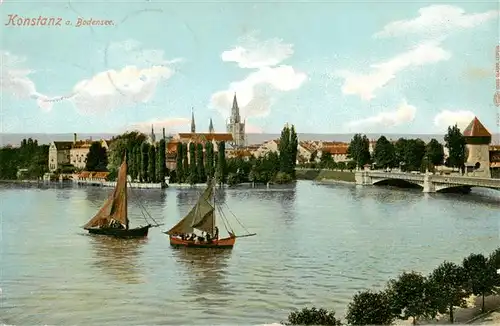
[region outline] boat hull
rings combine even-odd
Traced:
[[[230,237],[217,240],[209,243],[184,240],[179,238],[170,236],[170,245],[174,247],[178,247],[201,248],[213,248],[230,249],[234,246],[236,239],[235,237]]]
[[[131,229],[125,229],[103,228],[88,228],[89,233],[92,234],[103,235],[115,237],[120,238],[134,238],[147,237],[149,229],[152,225],[146,225],[148,226]]]

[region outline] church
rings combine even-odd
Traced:
[[[194,111],[191,112],[191,130],[187,133],[180,133],[167,143],[167,168],[175,170],[177,145],[179,142],[187,144],[193,143],[205,143],[207,140],[213,143],[215,151],[217,151],[217,143],[224,141],[226,144],[226,149],[234,149],[246,146],[245,122],[241,120],[240,111],[237,100],[236,93],[234,96],[229,121],[226,125],[226,132],[222,133],[217,133],[215,132],[212,119],[209,120],[208,132],[197,132]]]

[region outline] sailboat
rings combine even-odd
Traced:
[[[225,216],[220,206],[216,204],[214,193],[215,187],[215,183],[212,178],[208,183],[208,186],[200,196],[197,202],[185,217],[184,217],[174,226],[169,231],[163,232],[169,236],[171,246],[176,247],[218,248],[233,248],[237,238],[253,236],[257,233],[249,233],[242,235],[236,235]],[[224,238],[219,239],[217,221],[221,220],[229,236]],[[195,236],[194,231],[197,230],[201,231],[213,238]],[[216,219],[215,209],[218,209],[220,219]],[[240,225],[245,228],[237,218],[233,215]]]
[[[148,225],[130,229],[129,227],[128,210],[127,177],[127,171],[126,154],[118,171],[117,182],[113,191],[96,215],[83,226],[83,229],[88,230],[90,234],[95,234],[111,236],[122,238],[141,237],[146,237],[150,228],[154,226],[159,226],[159,224],[152,225],[147,220],[145,216],[144,217]],[[153,221],[155,220],[148,214]]]

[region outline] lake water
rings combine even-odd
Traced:
[[[218,195],[251,232],[256,232],[258,236],[238,239],[233,251],[186,250],[170,248],[167,236],[161,232],[174,224],[193,204],[199,189],[133,190],[133,197],[141,200],[151,215],[166,226],[151,229],[148,239],[119,241],[100,236],[89,236],[80,227],[97,211],[111,189],[101,188],[27,189],[0,187],[1,236],[0,263],[0,322],[21,325],[49,324],[64,325],[84,324],[88,325],[219,324],[261,324],[284,321],[291,309],[314,305],[336,310],[341,316],[355,291],[384,286],[386,281],[404,270],[414,269],[426,273],[430,271],[445,259],[458,262],[471,252],[489,253],[499,246],[500,192],[464,195],[425,194],[415,191],[345,185],[320,185],[300,180],[294,187],[283,189],[226,189]],[[131,227],[144,223],[137,200],[130,199]],[[232,222],[234,229],[242,233],[238,223]]]

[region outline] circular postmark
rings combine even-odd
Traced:
[[[496,107],[499,107],[500,105],[500,91],[496,91],[494,95],[494,103]]]

